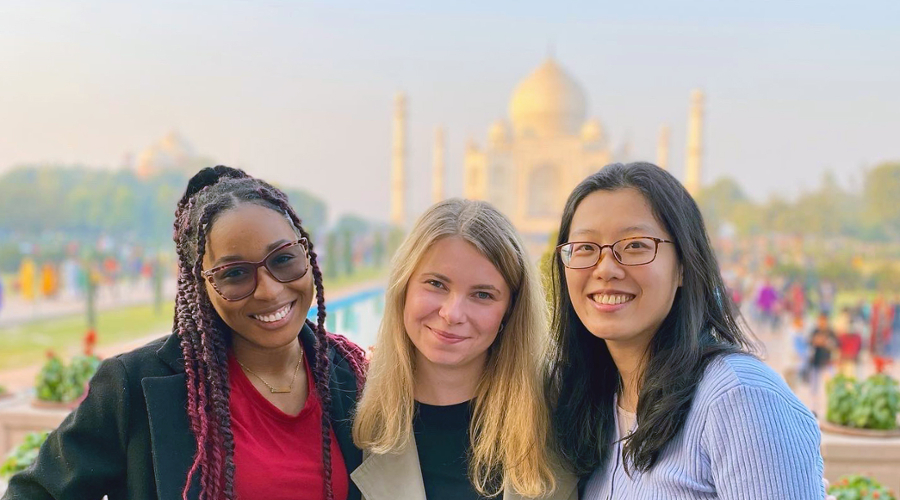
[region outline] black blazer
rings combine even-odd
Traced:
[[[47,499],[68,500],[99,500],[106,494],[110,500],[180,500],[196,447],[186,411],[187,397],[183,359],[178,337],[172,334],[133,351],[103,361],[91,382],[88,396],[47,439],[32,467],[12,477],[3,500]],[[350,416],[355,407],[358,388],[355,376],[346,360],[329,347],[331,363],[332,426],[349,474],[362,463],[362,452],[352,444]],[[299,335],[306,353],[314,353],[315,334],[306,324]],[[199,492],[199,474],[195,474],[189,497],[196,500]],[[348,500],[360,500],[360,493],[351,480]],[[315,356],[309,355],[308,362],[315,363]]]

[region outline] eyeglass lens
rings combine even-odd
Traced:
[[[617,241],[611,248],[617,261],[625,265],[638,265],[650,263],[655,258],[657,242],[652,239],[648,238],[636,238]],[[599,245],[593,243],[586,242],[582,243],[571,243],[561,248],[561,256],[565,265],[572,268],[585,268],[594,266],[600,259],[601,251]]]
[[[224,298],[233,299],[242,298],[253,293],[257,285],[257,270],[259,266],[249,263],[241,263],[233,266],[229,266],[213,274],[213,279],[218,290]],[[301,278],[307,271],[307,261],[305,249],[301,244],[295,244],[274,252],[265,260],[264,265],[276,280],[280,282],[288,282]]]

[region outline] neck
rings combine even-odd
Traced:
[[[618,405],[625,410],[634,413],[637,409],[641,378],[642,377],[647,345],[640,346],[634,345],[622,345],[618,343],[606,341],[608,348],[622,380],[622,387],[618,399]]]
[[[269,348],[250,343],[239,335],[233,334],[232,350],[236,359],[246,367],[258,374],[274,374],[293,373],[296,369],[302,350],[298,339],[283,346]]]
[[[478,383],[483,373],[486,360],[486,356],[463,366],[448,367],[432,364],[419,353],[414,378],[414,398],[421,403],[439,406],[444,406],[456,404],[468,401],[474,398]]]

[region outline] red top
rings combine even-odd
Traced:
[[[228,359],[229,377],[231,384],[230,405],[232,421],[231,426],[234,439],[235,487],[236,497],[241,500],[265,499],[270,500],[294,499],[324,500],[324,472],[322,446],[322,409],[316,393],[308,363],[304,363],[308,380],[308,397],[299,415],[291,416],[283,412],[267,400],[256,390],[232,355]],[[332,485],[335,500],[347,500],[349,476],[332,429],[331,434]]]

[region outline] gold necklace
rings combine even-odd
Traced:
[[[271,385],[259,375],[235,358],[241,367],[248,372],[253,375],[265,384],[272,394],[283,393],[288,393],[292,392],[293,386],[304,357],[304,352],[301,346],[301,351],[300,356],[289,386],[285,388],[284,387],[278,388]]]

